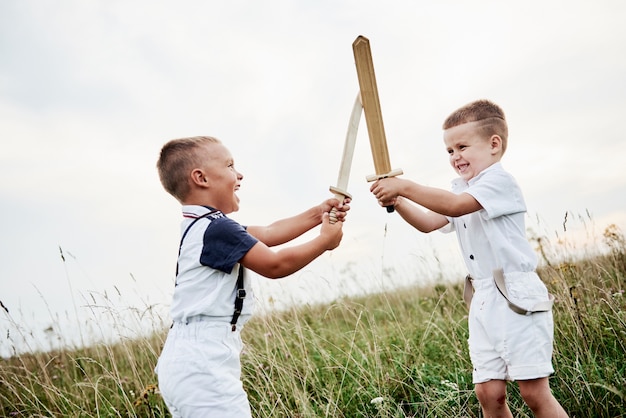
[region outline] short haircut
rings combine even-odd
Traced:
[[[157,165],[160,180],[165,190],[181,202],[186,198],[190,190],[189,176],[192,170],[203,165],[205,156],[199,151],[203,145],[211,143],[222,143],[216,138],[208,136],[197,136],[170,140],[164,145],[161,150]]]
[[[461,107],[448,116],[443,125],[444,130],[460,125],[471,122],[479,122],[477,129],[480,135],[489,139],[492,135],[498,135],[502,140],[502,153],[506,151],[508,136],[508,128],[504,112],[499,106],[492,102],[483,99],[472,102]]]

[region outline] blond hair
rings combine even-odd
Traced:
[[[463,106],[455,111],[444,121],[443,128],[445,130],[463,124],[471,122],[479,122],[476,128],[480,135],[487,139],[494,135],[498,135],[502,140],[502,153],[506,151],[508,136],[508,128],[505,116],[503,111],[499,106],[492,102],[483,99],[472,102]]]
[[[166,191],[181,202],[186,198],[190,190],[189,177],[192,170],[203,165],[204,156],[199,151],[203,145],[211,143],[222,143],[216,138],[208,136],[197,136],[170,140],[162,147],[159,158],[157,162],[157,167],[161,183]]]

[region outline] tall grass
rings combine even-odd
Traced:
[[[456,283],[422,288],[408,288],[356,298],[346,298],[324,305],[294,307],[290,310],[253,317],[244,330],[245,349],[242,357],[243,379],[256,417],[480,417],[480,409],[473,391],[467,346],[467,312],[462,300],[462,284]],[[555,307],[555,374],[550,381],[555,395],[572,417],[625,417],[626,410],[626,243],[620,230],[610,225],[600,240],[606,251],[584,257],[551,256],[563,243],[554,244],[538,239],[534,240],[545,260],[539,273],[557,299]],[[147,337],[97,345],[82,349],[24,354],[0,361],[0,414],[11,417],[169,417],[159,394],[153,369],[166,333],[164,328]],[[515,417],[533,416],[523,403],[515,384],[509,386],[509,401]]]

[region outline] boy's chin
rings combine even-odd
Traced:
[[[459,177],[463,180],[467,182],[473,178],[474,176],[473,172],[467,171],[463,171],[465,172],[458,172]]]

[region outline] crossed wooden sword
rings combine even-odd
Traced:
[[[362,111],[365,115],[376,174],[365,176],[368,182],[404,174],[400,168],[392,170],[388,151],[378,92],[369,40],[363,36],[358,36],[352,45],[359,83],[360,91],[355,100],[351,115],[345,140],[343,154],[336,186],[331,186],[330,190],[341,203],[346,197],[351,198],[347,190],[358,128]],[[330,215],[330,223],[336,223],[335,208]],[[387,212],[394,212],[394,206],[387,206]]]

